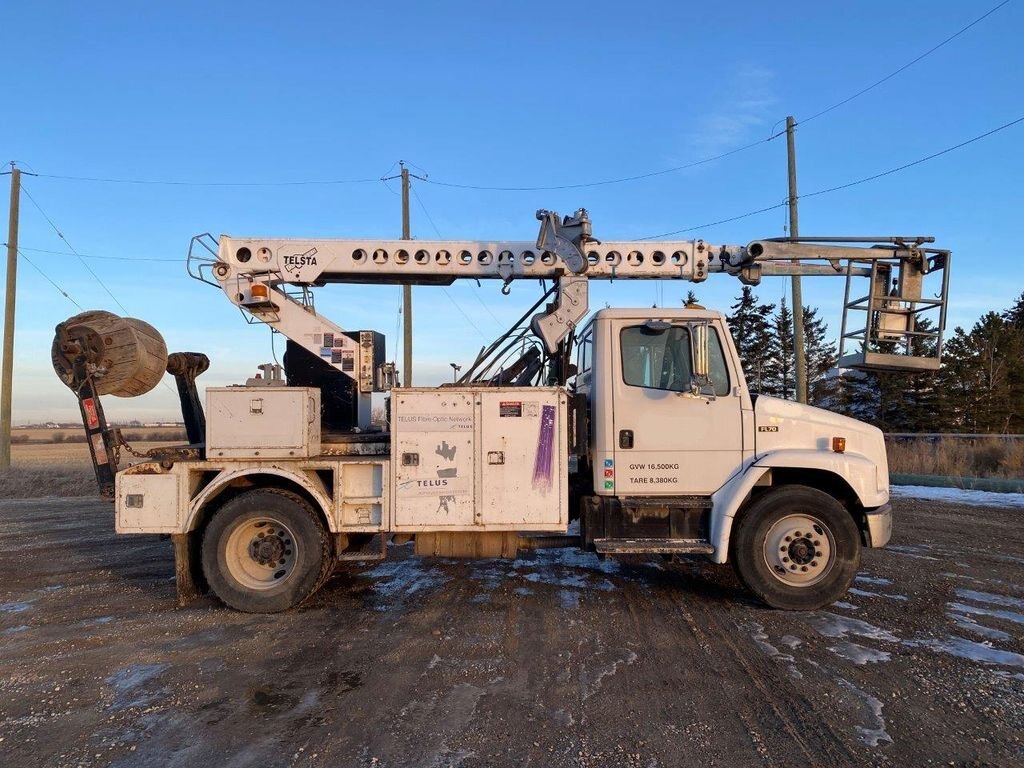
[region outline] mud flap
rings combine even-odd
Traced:
[[[174,550],[175,566],[176,598],[176,607],[183,608],[190,604],[208,590],[200,570],[201,562],[196,550],[198,546],[198,538],[189,533],[171,535]]]

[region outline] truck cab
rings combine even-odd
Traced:
[[[577,471],[571,484],[580,503],[582,545],[600,553],[704,554],[717,563],[733,562],[743,582],[771,605],[793,608],[815,607],[846,591],[859,563],[861,545],[883,547],[891,535],[887,464],[882,433],[875,427],[820,409],[753,393],[749,391],[731,335],[722,313],[695,308],[672,309],[605,309],[597,312],[578,334],[575,390],[585,441],[578,441]]]

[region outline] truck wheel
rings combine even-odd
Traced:
[[[771,607],[789,610],[815,610],[836,601],[845,594],[860,566],[860,535],[852,517],[838,501],[824,492],[806,486],[792,485],[771,490],[744,511],[733,534],[732,558],[739,578],[750,591]]]
[[[309,503],[299,495],[282,489],[267,488],[248,491],[234,498],[217,511],[204,532],[202,544],[202,562],[204,574],[213,592],[227,605],[241,611],[257,613],[272,613],[295,607],[311,596],[329,576],[333,562],[330,539]]]

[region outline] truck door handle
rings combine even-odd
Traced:
[[[619,435],[619,448],[624,449],[632,449],[634,444],[634,435],[632,430],[620,430]]]

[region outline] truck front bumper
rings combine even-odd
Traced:
[[[870,548],[877,548],[884,547],[890,540],[892,533],[892,508],[890,502],[879,507],[865,511],[866,529],[865,527],[866,546]]]

